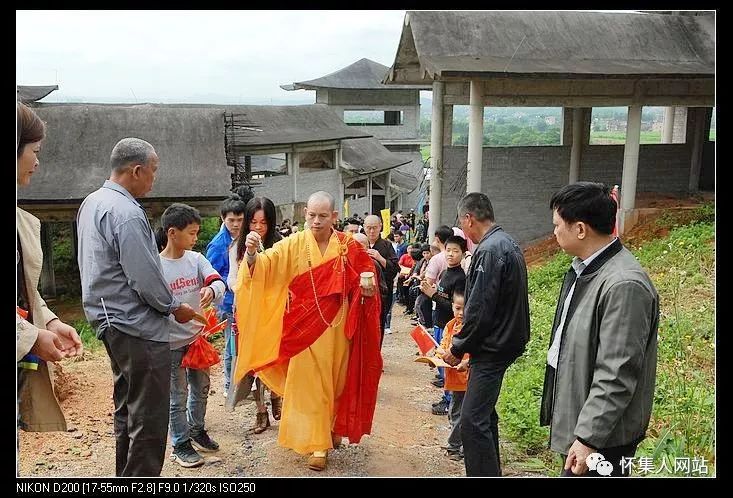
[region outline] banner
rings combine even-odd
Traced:
[[[344,202],[343,211],[343,218],[344,220],[348,218],[349,216],[349,205],[348,200],[347,198]]]
[[[380,210],[383,225],[383,229],[381,235],[382,238],[386,239],[391,232],[390,208]]]

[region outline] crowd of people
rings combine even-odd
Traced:
[[[381,217],[369,213],[340,221],[333,196],[322,191],[311,194],[301,216],[304,221],[277,220],[274,202],[245,189],[221,202],[221,228],[202,254],[194,251],[202,220],[196,208],[174,202],[164,212],[155,233],[140,200],[152,189],[160,162],[153,145],[139,138],[124,138],[111,148],[109,180],[83,200],[77,216],[83,311],[109,356],[114,383],[116,476],[159,476],[170,439],[173,462],[188,468],[204,464],[200,452],[216,452],[220,445],[209,436],[205,422],[211,370],[190,365],[185,358],[202,331],[197,321],[208,306],[215,306],[224,328],[223,387],[230,408],[251,394],[257,405],[254,433],[261,433],[271,426],[265,394],[270,390],[270,411],[278,425],[278,444],[306,456],[308,469],[325,470],[329,451],[371,433],[379,383],[383,371],[381,349],[385,334],[390,334],[393,301],[400,302],[414,323],[431,332],[436,345],[432,353],[442,362],[432,383],[443,392],[431,408],[434,415],[447,416],[452,429],[444,447],[448,457],[465,462],[466,476],[501,476],[497,404],[505,371],[524,353],[531,334],[527,271],[521,247],[496,223],[492,203],[484,193],[468,193],[457,203],[457,226],[438,226],[428,241],[428,215],[395,213],[385,240]],[[606,185],[578,181],[553,194],[549,207],[559,247],[575,257],[562,285],[548,350],[540,422],[551,426],[550,447],[565,459],[563,475],[599,475],[587,463],[594,452],[611,461],[633,456],[648,427],[654,393],[659,299],[650,278],[613,232],[617,207]],[[79,334],[49,311],[36,289],[42,260],[38,219],[17,208],[17,272],[16,357],[18,364],[18,426],[26,431],[65,430],[65,422],[51,386],[48,364],[82,352]],[[46,129],[32,110],[18,103],[17,186],[29,184]],[[628,475],[628,469],[617,464],[612,475]]]

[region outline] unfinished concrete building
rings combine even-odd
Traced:
[[[425,200],[426,188],[423,171],[424,166],[419,148],[428,142],[419,139],[420,105],[420,90],[430,89],[430,85],[386,85],[382,82],[389,68],[372,60],[364,58],[348,66],[327,75],[311,80],[280,86],[286,90],[315,90],[315,103],[326,105],[347,125],[364,131],[372,135],[391,152],[403,158],[407,163],[398,167],[388,168],[386,163],[380,168],[380,157],[373,157],[372,161],[377,168],[370,174],[352,177],[352,183],[346,186],[346,193],[352,213],[378,213],[381,208],[390,207],[393,212],[400,210],[419,209]]]
[[[431,149],[430,232],[443,223],[454,224],[456,202],[465,192],[480,191],[490,196],[499,222],[520,241],[528,242],[552,231],[548,205],[551,194],[568,182],[587,180],[621,185],[621,230],[634,224],[636,192],[688,193],[714,189],[714,142],[708,141],[712,109],[715,104],[715,12],[695,16],[649,13],[545,12],[407,12],[397,53],[384,84],[432,85],[433,99]],[[482,147],[485,106],[543,106],[564,108],[562,141],[560,146]],[[589,145],[591,108],[603,106],[628,106],[628,118],[625,145]],[[670,143],[640,145],[641,110],[644,105],[684,108],[674,126],[685,124]],[[454,105],[470,105],[468,147],[452,145],[452,118]]]

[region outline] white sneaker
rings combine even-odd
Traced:
[[[223,388],[222,394],[225,399],[228,397],[228,390],[224,389]]]
[[[385,334],[387,335],[392,334],[392,332],[390,328],[385,328]]]

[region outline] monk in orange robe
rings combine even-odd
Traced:
[[[270,389],[284,397],[278,443],[299,453],[309,455],[308,467],[314,470],[325,470],[328,450],[338,446],[342,436],[357,444],[363,435],[370,433],[382,368],[380,348],[380,297],[373,284],[359,277],[364,272],[375,272],[374,264],[362,246],[349,235],[333,230],[337,215],[333,195],[319,191],[309,198],[305,211],[307,229],[279,241],[270,249],[261,252],[260,235],[251,231],[246,237],[246,254],[235,285],[236,319],[239,329],[238,354],[233,380],[238,381],[251,371],[255,371]]]

